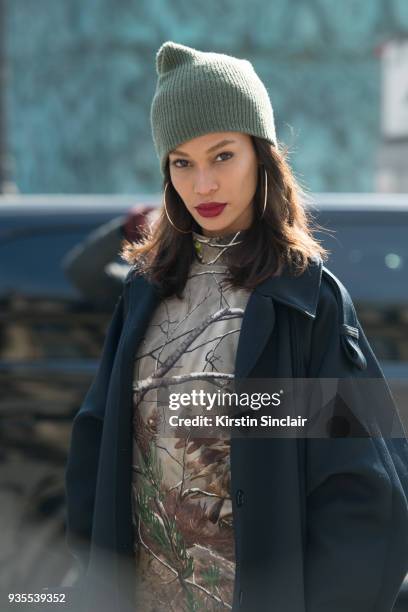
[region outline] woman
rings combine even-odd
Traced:
[[[391,609],[407,569],[408,535],[407,480],[407,441],[382,372],[357,319],[351,299],[344,287],[323,265],[326,252],[313,237],[301,199],[301,191],[278,147],[269,95],[248,61],[220,54],[202,52],[168,41],[157,52],[158,83],[151,110],[153,136],[164,179],[163,209],[153,232],[140,243],[126,243],[122,254],[131,267],[109,327],[98,372],[74,422],[66,475],[68,543],[81,564],[80,610],[232,610],[295,612],[383,612]],[[170,415],[192,415],[179,393],[217,397],[212,412],[223,410],[221,393],[248,390],[254,395],[272,387],[285,410],[304,417],[309,429],[270,431],[265,436],[250,427],[202,428],[171,426]],[[318,381],[335,380],[335,392],[325,401]],[[316,383],[292,396],[299,378]],[[236,403],[231,408],[234,417],[252,414]],[[279,415],[279,406],[266,406],[263,416]]]

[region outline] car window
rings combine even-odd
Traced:
[[[343,281],[353,299],[360,302],[371,301],[378,303],[398,304],[408,299],[408,225],[401,226],[389,225],[384,226],[336,225],[330,225],[336,231],[332,237],[318,231],[317,235],[331,252],[327,265],[333,273]]]

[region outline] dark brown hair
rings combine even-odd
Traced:
[[[308,196],[295,177],[287,161],[288,149],[279,150],[265,140],[251,136],[259,166],[257,187],[254,198],[255,212],[251,226],[244,232],[245,240],[234,253],[234,261],[228,267],[228,276],[225,280],[230,285],[251,290],[263,280],[280,272],[283,266],[289,266],[294,276],[304,272],[311,258],[318,255],[325,261],[329,253],[312,234],[313,216],[304,206]],[[181,297],[194,256],[194,248],[191,235],[178,232],[169,222],[162,206],[153,232],[146,231],[139,242],[124,241],[121,251],[121,257],[154,284],[163,297],[175,294]],[[169,214],[173,222],[178,228],[200,232],[200,227],[194,220],[171,183],[168,159],[162,188],[168,183],[166,202]],[[268,185],[266,209],[261,220],[264,198],[264,167],[267,173]]]

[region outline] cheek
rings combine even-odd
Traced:
[[[247,204],[253,197],[256,191],[258,179],[257,165],[254,169],[253,165],[248,166],[247,164],[240,170],[240,180],[236,182],[236,187],[235,192],[241,200],[243,205]]]
[[[183,199],[186,194],[186,188],[185,181],[183,181],[182,177],[176,173],[174,173],[170,172],[170,176],[171,182],[174,188],[180,197]]]

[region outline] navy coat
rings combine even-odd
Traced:
[[[339,280],[316,258],[303,275],[294,277],[286,271],[261,283],[252,291],[243,317],[236,357],[235,370],[236,379],[264,378],[329,378],[352,382],[352,391],[346,405],[341,403],[342,416],[357,434],[333,433],[333,437],[258,438],[244,435],[231,440],[231,491],[235,531],[236,571],[233,610],[251,612],[389,612],[408,568],[408,442],[396,411],[392,437],[376,415],[390,415],[396,409],[386,381],[357,318],[351,298]],[[66,472],[67,544],[81,566],[81,579],[68,596],[75,611],[135,612],[132,602],[134,566],[131,512],[132,414],[132,379],[135,354],[159,299],[154,287],[130,269],[107,331],[99,369],[74,421]],[[363,395],[360,382],[375,378],[380,385],[372,395]],[[375,429],[380,435],[367,435]]]

